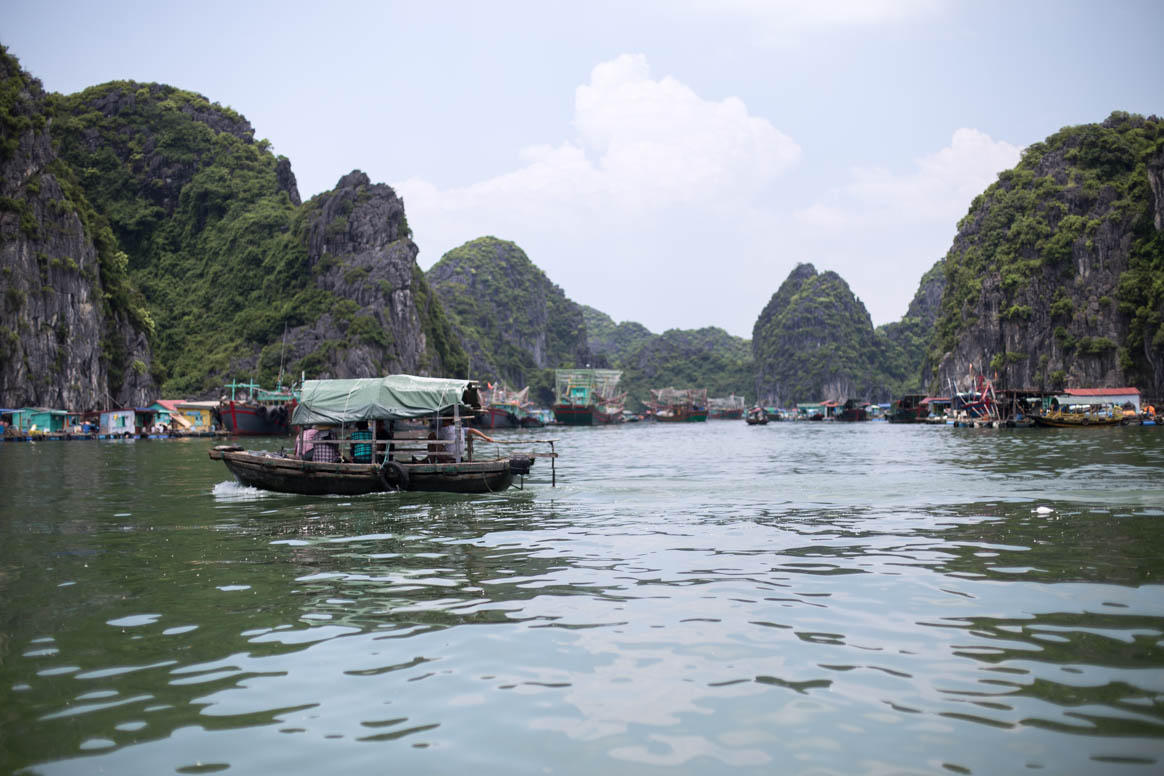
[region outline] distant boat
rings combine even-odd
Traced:
[[[765,425],[769,422],[767,413],[763,407],[755,407],[748,411],[745,420],[748,425]]]
[[[1101,427],[1121,425],[1125,420],[1122,412],[1111,410],[1102,410],[1097,407],[1086,410],[1074,411],[1056,411],[1040,413],[1031,416],[1037,426],[1064,428]]]
[[[888,419],[890,423],[921,423],[929,414],[929,404],[925,402],[926,394],[907,394],[893,402],[892,409]]]
[[[529,408],[533,405],[528,400],[529,386],[519,391],[512,391],[503,384],[488,385],[480,391],[482,408],[473,421],[473,425],[480,428],[497,429],[527,427],[535,427],[544,425],[543,421],[531,414]]]
[[[264,390],[256,383],[231,382],[224,387],[230,390],[229,399],[224,395],[217,408],[217,418],[224,430],[233,435],[246,436],[269,435],[286,435],[291,433],[290,417],[298,401],[298,395],[296,391],[279,386],[273,391]]]
[[[661,389],[652,389],[653,401],[646,402],[654,411],[654,417],[657,422],[705,422],[708,418],[709,409],[706,389],[686,389],[665,388]]]
[[[724,419],[739,419],[743,417],[746,407],[745,397],[733,395],[726,397],[713,397],[708,400],[709,413],[708,417],[715,420]]]
[[[848,399],[841,408],[834,418],[838,421],[845,422],[858,422],[870,420],[867,409],[867,403],[854,399]]]
[[[557,400],[553,408],[555,418],[561,425],[604,425],[622,422],[625,394],[617,391],[622,371],[601,369],[558,369],[555,374],[555,393]]]

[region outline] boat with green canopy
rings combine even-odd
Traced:
[[[242,484],[268,490],[309,495],[337,494],[352,495],[386,491],[416,491],[482,493],[502,491],[511,486],[516,476],[527,475],[537,457],[549,457],[556,486],[554,440],[487,440],[495,445],[514,444],[527,448],[547,444],[549,452],[524,451],[519,454],[484,457],[475,455],[473,436],[484,436],[464,425],[481,409],[477,383],[470,380],[391,375],[373,378],[304,381],[291,423],[299,429],[294,453],[246,450],[236,445],[218,445],[209,452],[211,460],[221,460]]]

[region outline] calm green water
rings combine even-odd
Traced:
[[[483,497],[409,494],[317,499],[243,490],[207,455],[208,440],[2,444],[0,454],[0,772],[51,774],[284,773],[719,774],[1162,773],[1164,751],[1164,429],[968,430],[920,426],[713,422],[688,426],[649,425],[536,432],[560,439],[559,487],[551,490],[544,460],[524,490]]]

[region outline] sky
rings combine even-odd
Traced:
[[[748,338],[759,313],[792,269],[802,261],[842,275],[878,325],[902,318],[923,273],[946,253],[973,198],[1021,158],[1022,149],[1066,126],[1102,121],[1114,110],[1164,115],[1164,1],[831,0],[640,0],[636,2],[298,2],[80,2],[0,0],[0,41],[47,90],[68,93],[111,80],[156,81],[195,91],[246,116],[258,136],[290,159],[303,199],[328,190],[354,168],[392,186],[403,199],[423,270],[466,241],[488,235],[516,243],[571,299],[655,330],[716,326]]]

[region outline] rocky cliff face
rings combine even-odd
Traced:
[[[314,286],[330,294],[334,301],[314,322],[289,330],[286,359],[313,377],[369,377],[392,373],[430,374],[451,376],[463,374],[467,360],[452,341],[452,334],[415,261],[419,248],[412,242],[402,201],[388,185],[372,184],[364,172],[354,171],[340,179],[335,189],[314,198],[306,206],[305,239]]]
[[[552,374],[544,374],[555,367],[584,366],[592,363],[581,306],[573,302],[535,266],[517,244],[485,236],[449,251],[426,273],[430,283],[448,314],[463,346],[469,354],[472,377],[506,381],[516,389],[528,384],[539,390],[552,384]]]
[[[976,199],[963,221],[945,262],[947,282],[928,363],[933,387],[966,383],[971,374],[985,373],[1012,388],[1113,387],[1134,384],[1154,397],[1164,393],[1164,249],[1160,170],[1164,167],[1164,121],[1115,113],[1103,124],[1067,128],[1026,150],[1023,160]]]
[[[54,99],[59,120],[54,132],[64,155],[82,174],[84,189],[99,211],[109,214],[112,229],[127,255],[131,274],[157,324],[154,369],[166,396],[217,396],[223,381],[244,376],[270,385],[281,375],[284,383],[303,374],[313,378],[370,376],[392,372],[453,375],[466,361],[417,265],[402,202],[388,186],[373,185],[361,171],[343,177],[335,189],[302,204],[289,160],[274,156],[244,117],[195,93],[160,84],[113,82]]]
[[[609,315],[594,308],[582,305],[587,334],[587,343],[596,360],[595,368],[605,368],[622,363],[623,359],[643,345],[657,336],[644,326],[636,322],[626,321],[617,324]]]
[[[877,327],[875,334],[877,345],[875,365],[882,379],[873,391],[880,400],[893,399],[905,393],[916,393],[924,390],[922,371],[927,349],[931,339],[945,286],[944,260],[939,260],[923,277],[905,315],[901,320]]]
[[[818,274],[812,264],[800,264],[792,272],[761,313],[754,328],[752,343],[756,374],[756,392],[761,402],[789,407],[798,402],[855,398],[877,398],[879,380],[874,365],[876,339],[868,312],[841,277],[830,271]]]
[[[55,408],[89,409],[140,403],[153,393],[146,320],[130,321],[134,313],[124,275],[124,256],[73,180],[72,171],[56,156],[49,133],[50,122],[41,85],[22,71],[16,61],[0,49],[0,79],[3,83],[0,128],[0,264],[4,289],[0,304],[0,406],[47,406]]]

